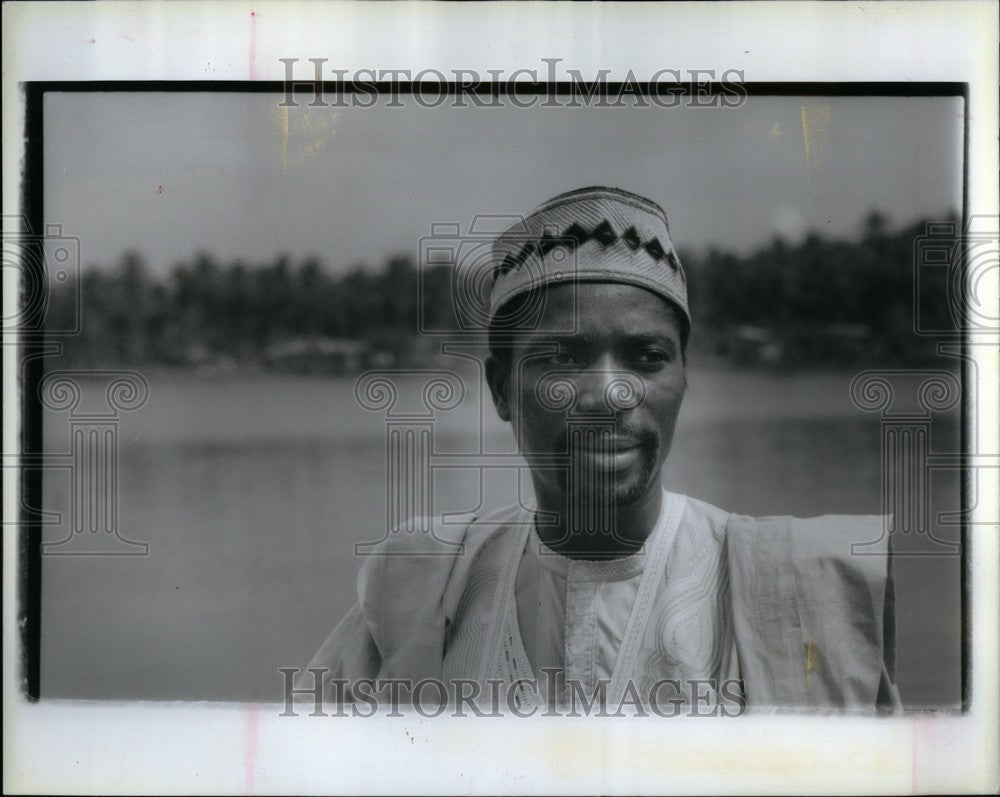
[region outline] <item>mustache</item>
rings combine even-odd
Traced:
[[[577,450],[589,448],[613,449],[639,448],[654,451],[658,443],[658,435],[652,430],[614,427],[610,428],[600,424],[590,427],[581,424],[559,430],[551,439],[550,444],[553,453],[566,454]]]

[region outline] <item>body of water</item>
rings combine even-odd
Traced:
[[[138,411],[122,413],[118,428],[118,525],[124,537],[149,544],[148,556],[45,556],[43,560],[42,697],[186,700],[281,701],[283,696],[280,668],[302,666],[355,600],[356,543],[381,539],[386,527],[386,427],[383,413],[366,410],[356,400],[353,379],[259,375],[202,376],[192,373],[151,373],[148,400]],[[857,410],[849,399],[850,373],[781,375],[719,370],[690,373],[688,391],[664,477],[666,487],[741,514],[872,514],[880,512],[880,425],[878,415]],[[960,563],[956,556],[902,557],[896,562],[898,684],[908,707],[956,706],[960,695]],[[511,429],[497,418],[475,379],[466,378],[464,401],[435,417],[434,446],[439,452],[513,452]],[[479,473],[454,469],[435,472],[434,511],[461,511],[501,505],[516,495],[517,475],[508,471],[485,471],[481,496]],[[52,468],[44,474],[44,510],[63,513],[62,522],[46,529],[44,539],[51,544],[67,537],[70,505],[69,471]],[[45,417],[46,450],[57,454],[71,448],[69,414],[51,411]],[[935,419],[933,446],[954,451],[959,437],[956,416]],[[958,481],[935,480],[932,507],[944,511],[958,509]],[[399,380],[401,404],[418,396],[422,381],[407,376]],[[47,548],[50,553],[68,553],[72,542]]]

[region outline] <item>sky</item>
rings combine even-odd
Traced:
[[[50,92],[44,104],[44,221],[79,239],[83,267],[115,265],[127,249],[141,253],[152,272],[162,273],[204,251],[223,263],[267,264],[283,253],[296,262],[315,256],[335,274],[359,265],[379,268],[393,254],[418,255],[421,241],[436,223],[455,224],[464,232],[478,215],[522,215],[557,193],[588,185],[614,185],[650,197],[666,209],[675,246],[696,251],[712,246],[746,253],[780,235],[793,242],[811,230],[835,236],[856,235],[866,212],[876,208],[896,224],[961,211],[962,105],[960,98],[810,97],[751,97],[739,108],[528,108],[422,107],[404,96],[405,107],[309,108],[304,94],[298,108],[281,108],[281,93]]]

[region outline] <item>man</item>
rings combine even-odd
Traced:
[[[851,545],[881,536],[880,517],[747,518],[662,489],[661,475],[686,387],[687,342],[690,328],[686,283],[660,206],[617,188],[587,188],[557,196],[497,238],[493,248],[490,343],[486,374],[498,415],[512,426],[520,452],[530,467],[537,507],[511,507],[469,524],[461,555],[428,556],[437,542],[426,534],[392,536],[393,555],[367,560],[359,578],[359,603],[335,629],[310,665],[348,690],[360,679],[433,679],[482,694],[500,684],[517,708],[599,700],[602,704],[717,705],[735,697],[752,707],[829,707],[863,709],[899,704],[893,681],[892,583],[885,556],[851,557]]]

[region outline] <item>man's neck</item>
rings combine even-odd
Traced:
[[[552,550],[570,558],[585,560],[614,560],[634,554],[640,550],[657,524],[662,506],[662,490],[657,482],[638,499],[627,504],[597,507],[591,512],[575,507],[570,510],[568,496],[562,495],[548,501],[539,498],[539,512],[536,516],[535,525],[539,538]],[[542,513],[558,518],[554,523],[538,522]]]

